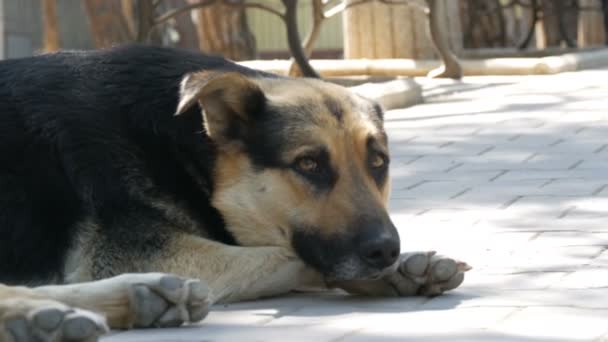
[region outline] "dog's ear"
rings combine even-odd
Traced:
[[[263,92],[255,82],[240,73],[232,72],[227,73],[211,72],[199,72],[186,75],[181,82],[179,103],[175,115],[180,115],[197,103],[202,107],[206,131],[210,138],[219,142],[244,138],[248,128],[257,115],[262,112],[266,103],[266,98]]]

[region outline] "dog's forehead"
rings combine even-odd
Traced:
[[[304,125],[307,124],[319,127],[335,128],[341,130],[368,130],[372,133],[383,131],[382,111],[379,105],[341,86],[314,79],[277,79],[262,81],[260,85],[273,106],[276,110],[276,114]]]

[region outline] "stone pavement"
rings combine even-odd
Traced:
[[[426,84],[429,103],[387,113],[387,128],[391,139],[393,187],[391,214],[400,230],[404,250],[434,250],[465,260],[474,267],[459,289],[435,298],[371,299],[354,298],[333,293],[321,295],[300,295],[217,307],[202,324],[183,328],[124,332],[115,334],[102,341],[470,341],[608,341],[608,70],[589,71],[550,76],[485,78],[470,78],[461,83],[446,84],[443,88],[454,88],[454,95],[438,95]]]

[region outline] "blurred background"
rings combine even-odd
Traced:
[[[435,59],[434,40],[430,38],[426,13],[432,4],[441,29],[440,36],[455,55],[461,58],[544,56],[572,50],[595,48],[606,44],[608,21],[604,19],[608,9],[608,0],[307,0],[33,0],[0,0],[0,58],[20,57],[62,49],[92,49],[130,42],[135,42],[200,50],[236,60],[287,58],[300,52],[305,58],[341,59],[386,58]]]

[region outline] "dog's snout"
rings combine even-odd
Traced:
[[[375,268],[382,269],[390,266],[396,262],[400,252],[400,244],[398,239],[395,239],[391,234],[381,234],[365,241],[361,243],[359,250],[360,256],[366,263]]]

